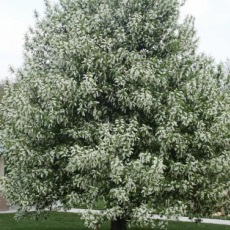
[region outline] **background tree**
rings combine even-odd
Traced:
[[[153,226],[157,223],[150,217],[155,213],[168,216],[183,214],[197,216],[211,215],[218,204],[229,204],[223,193],[229,185],[229,167],[230,163],[229,148],[229,93],[220,89],[224,81],[222,67],[217,67],[212,60],[204,55],[197,54],[197,40],[193,24],[193,18],[187,17],[182,24],[179,20],[180,0],[138,0],[134,1],[120,0],[60,0],[55,6],[46,2],[45,16],[41,20],[35,12],[36,20],[35,28],[30,28],[25,38],[25,55],[23,67],[16,71],[17,88],[8,87],[2,105],[2,110],[4,117],[2,138],[5,147],[9,173],[3,184],[5,193],[12,203],[18,205],[22,213],[34,206],[39,211],[51,206],[59,200],[67,209],[83,203],[91,209],[99,199],[104,201],[105,209],[102,215],[96,215],[89,211],[82,215],[87,226],[92,227],[105,219],[112,220],[111,229],[126,230],[126,223],[142,225],[150,224]]]

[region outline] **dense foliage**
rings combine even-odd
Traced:
[[[155,224],[151,214],[157,213],[168,216],[175,215],[210,215],[218,205],[230,205],[223,193],[229,186],[230,171],[229,134],[229,97],[228,82],[221,65],[217,66],[212,59],[197,53],[197,41],[192,18],[188,17],[181,23],[179,19],[180,0],[59,0],[59,4],[53,5],[46,2],[45,16],[41,18],[36,14],[36,24],[29,31],[25,38],[25,56],[23,66],[14,72],[17,78],[17,87],[8,87],[1,107],[4,121],[2,125],[2,138],[6,151],[8,174],[3,183],[5,193],[12,203],[19,205],[21,212],[35,206],[37,210],[42,210],[59,201],[68,209],[84,202],[90,210],[98,200],[103,200],[106,208],[102,216],[93,214],[89,211],[83,215],[86,224],[91,227],[104,219],[117,220],[139,225]]]

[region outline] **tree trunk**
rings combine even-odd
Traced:
[[[127,230],[126,220],[122,218],[118,218],[115,220],[111,221],[111,230]]]

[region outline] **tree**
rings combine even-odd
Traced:
[[[22,213],[34,206],[39,211],[49,208],[58,200],[67,209],[83,203],[90,209],[83,217],[87,226],[92,227],[105,219],[111,220],[111,230],[126,229],[126,224],[155,226],[156,222],[150,217],[156,213],[167,217],[184,214],[194,216],[202,216],[212,214],[218,204],[229,204],[223,193],[229,186],[230,171],[229,138],[229,93],[220,87],[227,85],[221,65],[217,66],[211,58],[197,53],[197,40],[192,17],[188,17],[181,23],[179,19],[180,0],[138,0],[134,1],[120,0],[60,0],[55,6],[46,2],[45,16],[41,18],[36,14],[36,24],[29,31],[25,38],[25,56],[23,66],[15,72],[17,79],[17,88],[7,88],[2,105],[4,120],[2,127],[2,138],[6,152],[8,174],[3,183],[4,191],[10,201],[20,207]],[[98,200],[103,200],[105,204],[103,215],[93,214],[90,210]]]
[[[4,85],[0,84],[0,100],[1,100],[4,94]]]

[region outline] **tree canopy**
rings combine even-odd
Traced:
[[[56,5],[45,1],[45,16],[40,18],[36,12],[36,25],[25,35],[24,64],[15,73],[17,80],[17,87],[7,87],[1,107],[3,117],[1,137],[6,151],[8,173],[3,182],[4,192],[10,201],[18,206],[22,212],[34,207],[39,211],[52,206],[55,202],[59,202],[66,208],[75,207],[79,204],[85,204],[90,210],[98,200],[103,200],[105,208],[102,216],[88,212],[83,215],[86,225],[90,227],[106,219],[112,220],[112,229],[117,229],[120,223],[124,230],[126,223],[136,225],[156,225],[151,215],[160,214],[169,217],[173,215],[185,215],[202,216],[212,214],[218,205],[229,206],[229,200],[222,194],[229,186],[230,171],[229,134],[229,91],[227,78],[221,65],[216,65],[213,59],[197,52],[198,41],[194,27],[194,18],[186,17],[183,22],[179,21],[181,0],[60,0]]]

